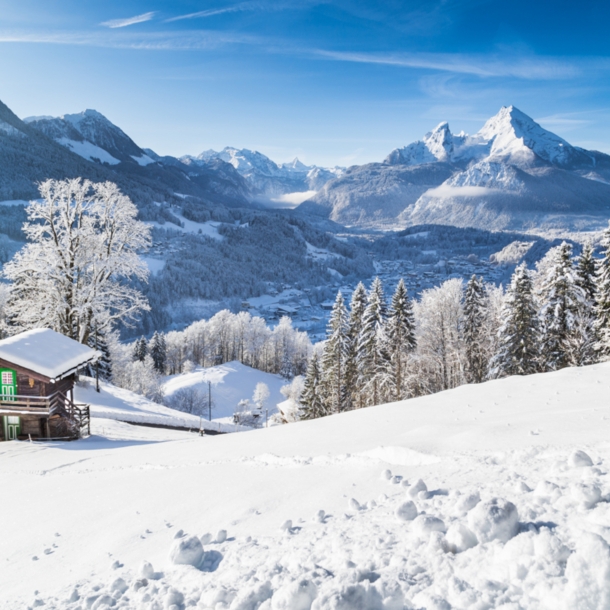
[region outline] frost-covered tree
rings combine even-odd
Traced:
[[[360,282],[352,293],[348,323],[347,336],[347,342],[345,358],[345,369],[346,409],[350,409],[357,408],[362,406],[362,399],[361,388],[359,384],[358,371],[358,344],[359,338],[362,328],[363,315],[367,305],[367,294],[364,285]]]
[[[342,294],[338,291],[327,328],[327,338],[325,342],[321,361],[323,382],[325,386],[325,392],[328,402],[328,407],[332,413],[344,411],[346,390],[345,383],[345,361],[348,344],[348,317]]]
[[[577,366],[592,364],[597,361],[598,355],[596,350],[597,338],[595,325],[596,321],[597,271],[597,262],[594,256],[591,244],[586,242],[576,262],[575,275],[575,282],[582,292],[576,320],[576,331],[571,339],[570,354],[570,364]]]
[[[16,330],[47,326],[86,345],[93,328],[108,332],[117,321],[128,324],[149,307],[141,293],[126,282],[133,278],[144,282],[148,276],[148,269],[137,253],[150,246],[150,227],[137,219],[137,208],[112,182],[93,183],[79,179],[47,180],[39,186],[41,201],[31,201],[26,209],[29,222],[24,223],[23,230],[29,241],[4,268],[4,276],[13,282],[7,310]]]
[[[258,382],[255,387],[253,394],[252,400],[256,407],[261,411],[263,411],[268,400],[270,396],[269,386],[263,382]]]
[[[560,246],[551,249],[546,256],[547,261],[541,266],[544,276],[539,280],[540,320],[540,365],[542,370],[556,370],[567,366],[574,360],[573,347],[580,333],[579,324],[579,313],[582,309],[585,294],[578,285],[571,258],[572,246],[564,241]]]
[[[138,361],[143,362],[149,352],[148,347],[147,340],[143,336],[134,342],[133,347],[132,357],[133,361]]]
[[[385,331],[385,325],[387,314],[387,308],[380,278],[375,278],[371,287],[368,297],[368,303],[362,318],[362,328],[359,336],[357,360],[358,364],[358,384],[362,389],[365,405],[370,406],[380,404],[389,390],[387,367],[389,359],[387,352],[387,341]]]
[[[586,242],[583,247],[581,253],[576,262],[576,283],[583,291],[587,299],[590,303],[595,303],[596,299],[597,285],[597,261],[594,255],[593,249],[590,242]]]
[[[602,245],[604,249],[604,255],[599,264],[597,279],[596,308],[596,320],[595,324],[596,338],[596,349],[600,358],[607,358],[610,354],[610,225],[604,232],[602,240]]]
[[[445,281],[441,286],[424,291],[414,309],[416,324],[417,352],[413,360],[413,369],[408,377],[412,395],[427,394],[455,387],[464,383],[464,360],[462,334],[463,314],[463,282],[460,278]]]
[[[304,388],[304,376],[298,375],[288,384],[283,386],[280,390],[281,394],[287,399],[278,405],[279,414],[271,418],[283,424],[290,423],[297,421],[301,418],[301,414],[303,407],[300,401]]]
[[[300,397],[300,402],[302,406],[301,419],[315,419],[329,414],[326,407],[321,373],[319,363],[318,355],[314,353],[310,360],[305,377],[302,393]]]
[[[491,376],[495,378],[513,375],[525,375],[537,372],[538,368],[539,348],[539,336],[538,314],[534,300],[532,278],[524,262],[516,268],[506,295],[502,315],[503,322],[498,332],[498,351],[491,364]]]
[[[416,347],[415,324],[412,305],[409,299],[404,281],[400,279],[392,298],[389,310],[386,328],[386,347],[389,360],[388,367],[388,373],[391,397],[395,400],[399,400],[404,397],[404,381],[407,362],[409,355]]]
[[[463,334],[465,358],[465,374],[467,383],[481,383],[487,375],[488,362],[485,347],[487,341],[485,320],[487,316],[487,299],[482,278],[473,275],[467,283],[464,300],[464,311]]]
[[[149,348],[149,352],[153,360],[155,368],[160,374],[165,374],[166,354],[167,349],[164,333],[155,332],[150,342]]]

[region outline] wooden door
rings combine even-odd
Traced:
[[[4,436],[6,440],[16,440],[20,434],[21,430],[21,426],[20,417],[16,416],[4,416]]]

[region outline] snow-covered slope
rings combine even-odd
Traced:
[[[315,197],[303,204],[303,210],[308,211],[315,209],[337,221],[368,225],[395,223],[399,226],[432,223],[500,229],[562,228],[576,229],[601,228],[610,212],[610,156],[570,145],[567,141],[545,129],[517,108],[510,106],[503,108],[474,135],[452,134],[447,123],[441,123],[421,140],[391,152],[383,163],[351,168],[342,179],[330,181]],[[418,167],[429,169],[437,166],[450,169],[450,175],[414,196],[413,191],[404,194],[402,186],[404,169]]]
[[[261,198],[270,198],[292,193],[315,191],[322,187],[326,182],[342,173],[343,168],[323,168],[315,166],[306,166],[296,158],[291,162],[280,164],[276,163],[260,152],[230,147],[226,147],[221,151],[208,150],[195,157],[186,155],[180,160],[187,165],[197,165],[215,159],[220,159],[232,165],[251,185]]]
[[[119,388],[111,384],[100,381],[100,392],[96,391],[95,380],[85,377],[81,377],[81,381],[75,388],[75,398],[76,402],[90,405],[91,417],[97,420],[112,420],[136,424],[147,424],[180,428],[186,428],[211,430],[215,432],[236,432],[239,428],[232,425],[228,426],[218,422],[209,422],[194,415],[177,411],[151,401],[142,396],[125,389]],[[96,421],[95,426],[104,426],[103,421]]]
[[[88,109],[80,113],[74,114],[67,114],[56,118],[48,117],[27,117],[24,121],[66,147],[88,160],[114,165],[121,162],[134,163],[144,166],[156,162],[134,143],[132,139],[103,115],[95,110]]]
[[[170,398],[182,389],[194,389],[208,397],[208,382],[211,382],[212,402],[213,406],[212,413],[212,420],[230,420],[233,415],[238,404],[241,400],[251,400],[257,383],[264,383],[268,386],[270,395],[265,406],[268,410],[270,416],[277,413],[277,404],[286,399],[280,392],[281,387],[287,384],[286,378],[257,370],[237,362],[230,362],[225,364],[206,368],[198,367],[189,373],[168,376],[164,379],[163,388],[166,397]]]
[[[217,608],[276,610],[510,608],[583,610],[607,608],[610,597],[610,474],[610,414],[608,402],[610,363],[467,386],[432,396],[244,434],[203,438],[124,428],[111,422],[103,435],[98,421],[88,440],[62,444],[3,443],[0,447],[0,484],[12,494],[0,507],[3,529],[1,607],[14,610],[28,606],[67,610],[86,607]]]

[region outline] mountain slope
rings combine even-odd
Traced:
[[[534,608],[544,610],[606,608],[610,593],[610,550],[607,525],[610,490],[607,402],[609,364],[605,364],[471,385],[429,396],[264,430],[205,438],[93,419],[91,438],[66,444],[4,443],[1,450],[9,467],[0,470],[0,484],[13,492],[13,501],[0,503],[0,519],[12,526],[4,528],[0,556],[4,576],[1,608],[157,607],[316,610],[432,608]],[[22,500],[35,488],[37,502]]]
[[[216,161],[203,163],[192,170],[172,157],[162,157],[151,151],[144,151],[125,133],[96,110],[87,110],[81,113],[56,117],[32,117],[19,122],[21,131],[27,131],[32,138],[54,144],[54,151],[60,148],[70,152],[71,162],[63,161],[64,175],[51,175],[44,156],[37,161],[39,180],[49,177],[64,177],[78,175],[92,179],[100,175],[119,184],[137,202],[178,202],[177,193],[198,199],[207,205],[247,206],[250,190],[246,182],[229,164]],[[70,173],[70,169],[75,163],[75,157],[85,160],[76,163],[79,169]]]
[[[297,210],[302,213],[318,214],[340,223],[350,225],[366,225],[393,222],[404,209],[406,205],[413,204],[428,190],[438,186],[452,175],[452,167],[444,163],[428,163],[415,166],[401,165],[372,164],[351,167],[341,176],[329,182],[313,197],[299,206]]]

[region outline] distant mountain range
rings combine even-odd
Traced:
[[[383,162],[347,168],[307,166],[299,161],[278,164],[259,152],[228,147],[219,152],[210,149],[197,156],[166,157],[138,146],[127,134],[94,109],[58,117],[30,117],[22,121],[0,101],[0,200],[33,198],[37,195],[37,183],[47,178],[81,177],[114,181],[136,201],[144,218],[156,219],[166,206],[179,205],[187,217],[231,219],[227,209],[265,203],[295,194],[297,202],[309,197],[296,211],[321,216],[346,225],[392,229],[427,223],[490,229],[585,229],[602,227],[610,216],[610,155],[576,147],[542,127],[514,106],[504,107],[474,135],[452,133],[447,123],[441,123],[421,140],[392,151]]]
[[[351,167],[342,175],[330,181],[313,197],[299,206],[299,211],[320,214],[342,224],[384,227],[409,226],[426,223],[494,229],[560,228],[583,229],[604,226],[610,216],[610,155],[573,146],[558,136],[546,130],[514,106],[503,108],[474,135],[452,134],[447,123],[441,123],[421,140],[391,152],[383,162]]]
[[[255,195],[263,198],[271,198],[291,193],[316,191],[323,187],[326,182],[341,175],[345,169],[340,167],[328,168],[304,165],[297,157],[290,163],[277,164],[266,156],[259,152],[229,147],[225,147],[222,151],[207,150],[196,157],[190,156],[184,156],[179,160],[188,165],[196,165],[209,163],[212,159],[219,159],[232,165],[240,175],[247,179],[254,190]]]

